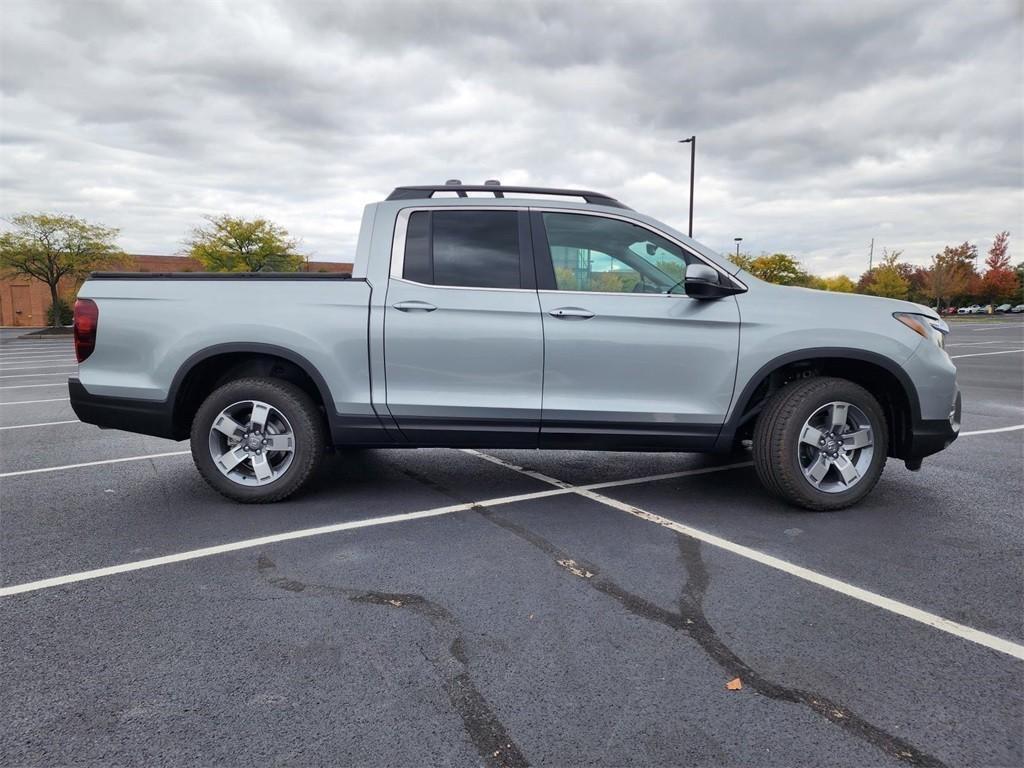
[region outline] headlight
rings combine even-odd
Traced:
[[[949,333],[949,326],[944,320],[931,318],[925,315],[908,313],[894,313],[893,317],[921,336],[932,341],[940,348],[944,348],[944,336]]]

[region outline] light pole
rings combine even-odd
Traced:
[[[742,237],[735,237],[734,240],[736,243],[736,254],[737,258],[739,257],[740,253],[740,244],[743,239]]]
[[[693,233],[693,216],[694,194],[694,177],[695,163],[696,137],[695,135],[685,139],[681,140],[677,143],[689,143],[691,151],[690,176],[689,216],[689,227],[688,234],[692,239]]]

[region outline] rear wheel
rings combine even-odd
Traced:
[[[766,488],[786,500],[807,509],[818,511],[841,509],[855,504],[870,492],[878,481],[886,461],[888,432],[882,409],[872,395],[860,386],[844,379],[822,377],[803,380],[786,386],[769,399],[756,425],[753,442],[754,464],[759,477]]]
[[[243,503],[264,503],[282,500],[301,488],[314,473],[324,452],[325,434],[320,414],[310,397],[295,385],[278,379],[262,378],[245,378],[224,385],[210,394],[197,411],[191,430],[191,448],[194,462],[206,481],[224,496]]]

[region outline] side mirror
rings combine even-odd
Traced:
[[[716,270],[704,264],[692,263],[687,266],[684,281],[684,287],[686,295],[692,298],[702,300],[716,299],[742,292],[742,289],[727,281],[720,281],[720,275]]]

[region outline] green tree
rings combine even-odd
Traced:
[[[728,256],[729,260],[744,270],[752,274],[752,267],[754,259],[749,254],[741,253],[737,253]]]
[[[755,276],[768,282],[784,285],[808,285],[811,280],[810,275],[801,268],[799,262],[792,256],[781,253],[777,253],[770,255],[764,254],[751,260],[748,256],[741,256],[739,260],[734,256],[733,261]]]
[[[874,270],[873,278],[866,288],[866,292],[872,295],[892,298],[903,299],[907,297],[910,287],[910,282],[904,275],[899,261],[902,251],[896,250],[890,252],[883,250],[882,262],[879,267]]]
[[[115,243],[119,230],[89,223],[71,215],[41,213],[29,214],[14,215],[9,221],[15,229],[0,236],[0,271],[13,276],[22,276],[42,281],[49,286],[52,306],[59,306],[59,284],[64,277],[73,280],[85,278],[92,270],[117,266],[125,256]],[[52,325],[60,325],[60,311],[51,314]]]
[[[831,277],[812,277],[808,286],[820,290],[836,292],[852,293],[856,291],[857,285],[847,276],[843,274]]]
[[[296,251],[297,243],[285,229],[265,219],[247,220],[226,215],[206,216],[208,226],[195,228],[191,237],[186,243],[187,254],[201,263],[207,271],[222,272],[244,272],[297,271],[303,265],[303,256]]]

